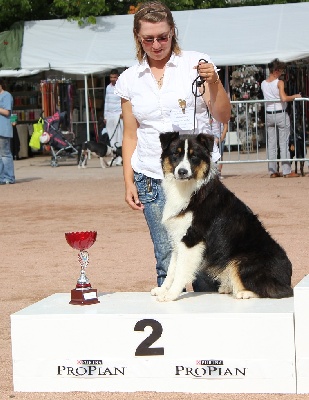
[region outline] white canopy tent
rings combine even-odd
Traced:
[[[309,57],[309,2],[299,3],[249,7],[239,7],[173,12],[179,34],[179,41],[182,49],[200,51],[209,54],[216,65],[223,66],[249,64],[265,64],[276,57],[287,62]],[[135,49],[132,32],[133,24],[133,15],[98,17],[96,25],[79,27],[76,21],[70,22],[66,20],[46,20],[26,22],[24,26],[24,35],[21,59],[21,70],[0,70],[0,76],[25,76],[48,70],[56,70],[71,74],[83,75],[87,90],[87,75],[97,73],[103,73],[114,67],[130,67],[135,61]]]
[[[195,50],[208,53],[216,64],[222,66],[249,64],[266,64],[273,58],[277,57],[287,62],[309,57],[309,2],[249,7],[234,7],[230,8],[184,11],[177,11],[173,13],[179,32],[179,40],[182,48],[186,50]],[[135,51],[132,31],[133,23],[133,15],[98,17],[96,25],[79,27],[75,21],[70,22],[66,20],[46,20],[25,22],[23,43],[21,59],[21,70],[17,71],[10,70],[0,71],[0,76],[23,76],[51,69],[73,74],[87,75],[93,73],[101,73],[115,67],[129,67],[135,62]]]

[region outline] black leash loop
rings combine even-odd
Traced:
[[[205,92],[205,88],[203,85],[203,89],[202,93],[199,93],[198,95],[198,88],[202,86],[205,81],[199,74],[198,67],[197,69],[197,76],[192,83],[192,94],[196,97],[202,97]],[[198,63],[207,63],[209,62],[204,59],[200,59]]]
[[[199,75],[198,67],[197,70],[197,76],[192,83],[192,94],[193,94],[195,99],[194,104],[194,128],[193,132],[195,132],[196,126],[195,128],[196,114],[196,110],[197,98],[203,96],[205,92],[205,88],[203,84],[204,83],[204,79]],[[200,59],[198,63],[202,62],[206,63],[209,62],[204,59]],[[199,92],[199,88],[202,87],[203,87],[202,92]]]

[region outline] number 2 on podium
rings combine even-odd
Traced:
[[[164,347],[149,347],[161,337],[163,330],[162,325],[157,321],[153,319],[144,319],[137,322],[134,328],[134,331],[144,331],[146,326],[151,326],[152,330],[151,334],[144,340],[140,344],[136,349],[135,356],[151,356],[164,355]]]

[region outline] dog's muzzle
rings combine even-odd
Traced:
[[[192,178],[192,172],[187,169],[182,167],[175,170],[175,174],[174,175],[176,179],[181,180],[188,180]]]

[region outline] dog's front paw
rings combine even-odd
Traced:
[[[156,296],[166,293],[166,289],[165,288],[161,286],[162,287],[156,287],[151,290],[151,294],[152,296]]]
[[[257,294],[251,291],[245,290],[241,290],[243,291],[238,291],[235,295],[236,298],[239,299],[247,299],[260,297]]]
[[[157,300],[160,302],[164,302],[173,301],[177,299],[179,295],[171,292],[167,292],[160,294],[157,296]]]
[[[218,292],[221,294],[228,294],[232,293],[232,292],[231,288],[226,285],[222,285],[218,288]]]

